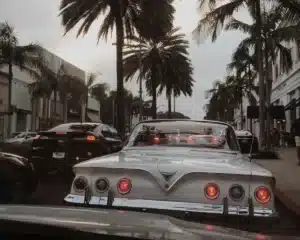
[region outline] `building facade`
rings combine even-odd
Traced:
[[[26,72],[20,70],[17,66],[13,66],[12,100],[11,98],[12,110],[12,114],[9,119],[8,115],[8,67],[5,66],[0,69],[0,139],[7,137],[8,118],[11,122],[11,127],[10,132],[41,129],[46,120],[54,117],[57,123],[68,121],[68,116],[71,115],[72,109],[68,108],[67,111],[67,119],[64,119],[64,112],[63,105],[58,96],[56,102],[54,100],[54,95],[50,96],[50,98],[39,98],[32,102],[32,97],[28,86],[36,81]],[[86,75],[85,71],[82,70],[45,49],[42,49],[44,58],[47,62],[48,66],[53,72],[58,73],[62,65],[65,73],[76,77],[84,82]],[[100,115],[100,106],[96,103],[94,99],[88,100],[88,109],[98,116]],[[74,120],[80,121],[80,115]],[[81,114],[81,109],[77,110],[79,115]],[[56,109],[56,114],[54,111]]]

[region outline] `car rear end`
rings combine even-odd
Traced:
[[[96,156],[107,155],[108,149],[104,142],[102,137],[95,134],[91,131],[87,131],[83,128],[78,128],[74,129],[69,129],[66,131],[60,131],[56,132],[51,130],[44,132],[40,132],[33,141],[32,146],[32,152],[31,154],[33,163],[38,173],[42,174],[58,171],[70,170],[74,164],[84,161]]]
[[[144,170],[138,169],[131,169],[124,172],[124,169],[113,169],[105,168],[94,169],[90,171],[85,169],[75,169],[76,177],[73,182],[71,192],[65,199],[66,203],[83,205],[135,210],[139,211],[156,212],[164,213],[180,217],[186,217],[200,220],[203,219],[221,223],[225,221],[249,223],[249,221],[267,223],[272,223],[276,216],[271,178],[258,178],[253,181],[251,175],[210,173],[201,172],[192,172],[184,175],[171,177],[170,180],[160,182],[154,174]],[[171,180],[174,178],[178,180]]]

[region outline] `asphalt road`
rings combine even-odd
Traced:
[[[296,236],[294,235],[300,236],[300,216],[296,215],[292,212],[282,203],[276,199],[277,210],[279,214],[279,218],[277,222],[267,225],[261,224],[258,229],[256,225],[255,227],[250,224],[246,226],[240,227],[240,223],[234,224],[221,223],[221,225],[227,225],[227,227],[256,232],[264,234],[273,235]],[[51,182],[45,182],[40,185],[31,203],[31,204],[46,205],[61,205],[65,196],[68,192],[71,184],[72,179],[61,181],[63,180],[57,179],[54,181],[52,177]],[[214,221],[207,221],[205,220],[201,223],[214,224]]]

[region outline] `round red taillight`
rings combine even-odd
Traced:
[[[261,186],[262,187],[258,187],[255,191],[255,199],[260,203],[264,204],[269,202],[271,198],[271,193],[268,188]]]
[[[124,179],[119,180],[118,185],[118,190],[120,194],[125,194],[129,193],[132,187],[132,185],[130,179],[126,178],[122,178]]]
[[[190,144],[194,144],[195,142],[195,138],[193,136],[189,136],[187,139],[187,143]]]
[[[219,189],[218,185],[214,184],[215,183],[211,183],[206,185],[204,190],[205,192],[205,196],[210,199],[212,200],[216,199],[219,195]]]
[[[152,140],[153,144],[155,145],[160,143],[160,138],[158,136],[154,136]]]

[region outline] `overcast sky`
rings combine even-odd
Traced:
[[[6,21],[14,27],[22,45],[31,42],[37,42],[51,51],[75,65],[87,71],[103,73],[99,81],[107,82],[112,88],[116,87],[115,47],[111,44],[116,41],[114,36],[106,42],[102,39],[97,46],[96,35],[101,18],[92,27],[86,36],[76,39],[76,30],[64,37],[58,12],[60,0],[0,0],[0,22]],[[240,33],[234,32],[228,32],[221,35],[216,43],[212,43],[208,40],[199,46],[192,38],[192,31],[200,17],[199,13],[196,9],[197,4],[197,0],[176,0],[176,6],[175,25],[181,28],[186,35],[190,42],[190,55],[194,68],[194,74],[195,84],[192,98],[179,97],[176,102],[176,110],[194,119],[202,119],[204,115],[203,107],[206,101],[204,91],[212,87],[212,83],[216,80],[221,79],[226,75],[226,66],[234,49],[243,37]],[[158,111],[162,111],[167,109],[167,104],[164,96],[159,98],[158,106]],[[135,94],[138,94],[138,87],[135,81],[125,85]],[[243,18],[244,13],[238,14]]]

